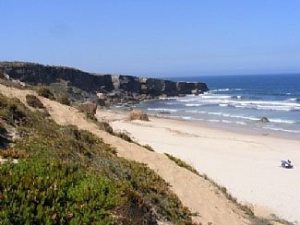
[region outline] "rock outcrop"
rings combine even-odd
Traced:
[[[56,83],[66,83],[68,87],[74,87],[91,94],[103,93],[110,96],[111,99],[140,100],[163,95],[170,96],[176,96],[186,94],[199,94],[208,90],[206,83],[196,82],[176,82],[168,80],[149,78],[145,78],[123,75],[111,75],[109,74],[101,75],[84,72],[80,70],[68,67],[54,66],[47,66],[39,64],[19,62],[0,62],[0,73],[1,73],[13,80],[17,80],[28,85],[50,85]]]
[[[133,110],[130,112],[129,119],[132,120],[136,120],[149,121],[148,115],[143,111],[141,110]]]

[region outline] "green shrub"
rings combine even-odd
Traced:
[[[26,101],[29,106],[36,108],[40,108],[40,109],[44,108],[44,105],[42,103],[36,96],[32,95],[26,95]]]
[[[0,224],[125,224],[156,224],[157,220],[167,221],[174,224],[183,225],[191,224],[191,213],[184,207],[176,196],[171,192],[167,183],[153,171],[142,164],[125,160],[115,155],[115,150],[94,135],[87,131],[80,130],[75,126],[61,126],[38,111],[34,112],[30,111],[19,102],[5,98],[0,95],[0,114],[10,108],[11,104],[24,115],[22,123],[12,119],[12,125],[16,127],[18,134],[20,138],[15,141],[14,148],[9,154],[9,158],[14,158],[20,153],[24,153],[17,165],[5,164],[0,167]]]
[[[118,192],[115,183],[110,181],[105,177],[90,175],[82,171],[79,166],[62,164],[57,161],[32,161],[28,160],[15,165],[8,163],[0,167],[1,187],[1,205],[0,218],[1,224],[104,224],[114,224],[113,214],[111,210],[115,208],[122,199],[121,192]]]
[[[0,118],[6,121],[7,123],[11,125],[18,124],[24,121],[26,117],[26,107],[23,105],[21,103],[18,99],[13,99],[15,98],[10,99],[6,98],[1,95],[0,96]]]
[[[37,91],[38,95],[39,95],[46,98],[53,100],[55,99],[54,94],[50,91],[51,90],[45,87],[41,87],[37,89]]]

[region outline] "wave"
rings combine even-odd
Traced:
[[[173,97],[161,97],[160,95],[159,100],[175,100],[179,98],[175,96]]]
[[[182,116],[181,118],[185,120],[192,120],[193,118],[189,116]]]
[[[204,99],[230,99],[233,97],[229,95],[202,95],[201,98]]]
[[[230,91],[230,89],[228,88],[223,88],[219,89],[214,89],[209,92],[214,92],[212,93],[217,92],[223,92]]]
[[[285,101],[287,102],[294,102],[299,103],[300,102],[300,98],[290,98]]]
[[[200,114],[204,114],[216,116],[221,116],[221,117],[239,119],[253,121],[258,121],[261,119],[258,117],[242,115],[237,115],[225,113],[219,112],[209,112],[205,111],[189,110],[191,111],[187,110],[184,112],[191,113],[196,114],[196,113]],[[275,118],[268,118],[271,123],[275,123],[290,124],[296,124],[297,122],[298,121],[285,119]]]
[[[160,108],[147,108],[148,111],[155,111],[166,112],[170,112],[170,113],[174,112],[178,112],[178,110],[176,109]]]
[[[223,92],[236,91],[241,91],[244,89],[238,88],[221,88],[219,89],[215,89],[208,91],[211,93]]]
[[[269,121],[275,123],[282,123],[289,124],[293,124],[298,123],[296,121],[284,119],[275,118],[271,119],[273,118],[269,118]]]
[[[231,124],[235,124],[244,126],[247,125],[245,122],[241,121],[233,121],[227,120],[221,119],[223,120],[211,119],[210,119],[206,121],[209,121],[207,122],[220,123]]]
[[[176,102],[167,102],[163,104],[170,105],[178,105],[180,103]]]
[[[193,103],[195,104],[191,103],[187,103],[189,104],[185,104],[185,106],[190,107],[197,107],[202,105],[203,104],[199,104]]]
[[[185,103],[185,106],[189,107],[192,106],[212,106],[229,107],[242,108],[262,110],[283,111],[300,111],[300,104],[297,98],[291,98],[287,101],[278,101],[248,100],[242,99],[242,96],[219,95],[209,94],[205,94],[200,96],[195,96],[176,100],[180,103]]]
[[[300,131],[296,130],[284,129],[285,128],[273,127],[264,127],[264,129],[267,129],[275,131],[281,131],[291,133],[300,134]]]

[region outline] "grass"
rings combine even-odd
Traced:
[[[167,153],[164,154],[171,160],[174,161],[177,165],[186,169],[190,171],[195,174],[200,175],[198,171],[190,165],[180,159],[173,156]]]
[[[8,163],[0,166],[0,217],[1,225],[12,224],[156,224],[157,219],[179,225],[192,224],[191,215],[188,209],[183,206],[175,194],[171,192],[167,183],[159,176],[145,165],[120,158],[115,155],[115,150],[88,131],[79,130],[74,126],[60,126],[39,111],[33,112],[29,110],[19,101],[15,99],[9,99],[0,95],[0,117],[2,121],[16,128],[19,138],[15,141],[14,146],[0,152],[5,158],[18,158],[20,162],[16,164]]]

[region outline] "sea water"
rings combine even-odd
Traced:
[[[150,113],[166,117],[198,121],[205,121],[212,124],[218,124],[233,127],[241,127],[254,129],[262,131],[273,131],[300,135],[300,75],[293,75],[283,74],[281,75],[263,75],[219,76],[187,77],[181,77],[170,79],[176,81],[198,81],[205,82],[208,86],[210,90],[204,94],[198,95],[190,95],[183,97],[179,97],[163,98],[159,100],[140,103],[137,107],[141,108]],[[262,117],[268,118],[269,122],[262,123],[260,121]]]

